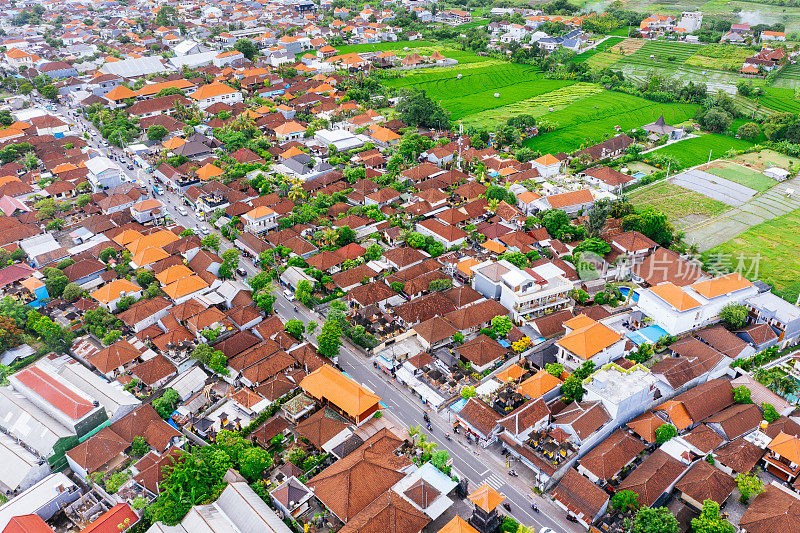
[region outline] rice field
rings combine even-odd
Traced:
[[[795,231],[800,225],[800,209],[764,222],[748,229],[743,233],[724,243],[709,250],[707,254],[718,257],[727,257],[736,267],[741,257],[748,278],[758,278],[770,285],[774,293],[793,303],[797,300],[800,289],[800,279],[796,276],[800,268],[800,232]]]
[[[700,166],[699,169],[750,188],[760,192],[764,192],[778,183],[773,179],[766,176],[762,173],[742,165],[728,161],[721,160],[717,161],[713,161],[709,164]]]
[[[578,63],[587,61],[590,58],[598,54],[606,51],[612,47],[621,43],[625,40],[623,37],[610,36],[601,42],[593,48],[575,56],[569,60],[571,62]]]
[[[459,61],[459,64],[465,64],[487,62],[490,58],[480,56],[468,51],[457,50],[434,42],[426,41],[400,41],[396,42],[388,42],[347,45],[336,47],[337,51],[342,55],[352,53],[379,52],[390,51],[395,53],[399,57],[403,57],[415,53],[426,56],[438,51],[447,58]]]
[[[522,114],[528,114],[539,117],[595,94],[603,92],[602,88],[596,84],[586,83],[575,83],[531,98],[493,109],[491,114],[477,113],[464,117],[462,121],[465,126],[473,126],[490,129],[500,123],[506,122],[510,118]]]
[[[653,153],[672,156],[681,164],[682,168],[688,168],[707,162],[709,158],[713,160],[724,156],[729,149],[741,150],[750,147],[753,143],[745,140],[723,135],[711,134],[706,134],[701,136],[679,141],[654,151]]]
[[[549,152],[555,153],[563,151],[567,152],[602,141],[606,137],[613,134],[617,127],[621,130],[629,130],[654,121],[663,113],[666,121],[671,124],[683,122],[693,116],[697,108],[695,104],[658,103],[622,93],[608,91],[604,90],[546,115],[540,118],[559,124],[555,130],[527,140],[524,144],[544,153]]]
[[[650,186],[641,188],[630,193],[628,197],[632,204],[638,207],[653,207],[664,213],[672,224],[679,229],[697,221],[715,216],[727,211],[730,207],[722,202],[707,197],[699,193],[665,181],[661,181]]]
[[[700,49],[703,45],[676,42],[658,41],[647,41],[640,49],[620,61],[620,65],[632,65],[643,68],[648,68],[656,66],[669,69],[676,69]]]
[[[779,112],[787,112],[796,113],[800,112],[800,100],[796,98],[794,89],[775,87],[764,87],[765,94],[757,98],[758,103],[763,106]]]
[[[477,66],[467,69],[452,67],[444,69],[421,69],[403,77],[385,80],[387,85],[399,88],[419,88],[425,90],[429,96],[436,100],[451,113],[451,117],[456,120],[513,104],[562,88],[574,83],[566,80],[545,80],[534,67],[515,64],[501,63],[483,67]],[[498,98],[494,97],[495,93],[499,94]],[[463,76],[458,80],[458,74]]]
[[[800,86],[800,64],[790,64],[785,67],[777,78],[773,83],[773,87],[779,88],[794,89]]]

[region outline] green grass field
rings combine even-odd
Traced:
[[[617,125],[623,130],[629,130],[654,121],[663,113],[666,121],[671,124],[680,123],[692,117],[698,107],[693,104],[659,103],[618,92],[604,91],[587,97],[540,118],[559,124],[555,130],[527,140],[524,144],[544,153],[567,152],[602,141],[606,135],[613,134]]]
[[[335,47],[340,54],[392,51],[399,57],[404,57],[409,54],[416,53],[426,56],[438,51],[448,58],[457,60],[461,64],[466,64],[490,61],[490,58],[480,56],[468,51],[457,50],[439,43],[427,41],[399,41],[397,42],[388,42],[348,45]]]
[[[706,252],[708,254],[723,254],[734,267],[738,264],[740,256],[744,257],[746,267],[749,271],[747,277],[753,279],[758,278],[772,286],[774,293],[794,303],[800,292],[800,280],[796,274],[800,269],[800,233],[794,230],[800,226],[800,211],[794,211],[754,226],[735,238]]]
[[[593,56],[606,51],[612,47],[624,41],[624,37],[611,36],[606,39],[593,48],[575,56],[569,60],[570,62],[581,63]]]
[[[647,41],[641,48],[629,56],[620,60],[619,65],[629,65],[641,68],[646,68],[659,67],[669,69],[676,69],[703,46],[699,45],[684,43],[660,41]]]
[[[716,161],[707,166],[699,167],[703,170],[707,172],[745,186],[760,192],[764,192],[772,187],[777,183],[774,179],[770,178],[759,172],[735,163],[724,161]]]
[[[759,104],[779,112],[787,112],[796,113],[800,112],[800,100],[796,99],[794,89],[775,87],[764,87],[765,94],[757,98]]]
[[[663,212],[674,225],[679,228],[686,225],[682,219],[696,223],[698,217],[706,218],[718,215],[729,209],[728,205],[705,196],[701,194],[665,181],[661,181],[651,186],[636,190],[628,195],[632,204],[638,207],[653,207]]]
[[[548,114],[551,110],[555,111],[566,107],[589,96],[603,92],[602,88],[596,84],[586,83],[575,83],[533,97],[500,107],[492,109],[490,114],[483,112],[465,116],[462,121],[465,126],[473,126],[490,129],[498,123],[506,122],[510,118],[522,114],[528,114],[538,117]]]
[[[545,80],[534,67],[507,63],[498,63],[485,66],[471,64],[469,69],[462,69],[457,66],[441,69],[419,69],[399,78],[385,80],[386,85],[401,88],[417,88],[424,89],[430,97],[437,101],[450,112],[453,119],[458,120],[535,97],[574,83],[566,80]],[[494,93],[500,93],[499,99],[494,97]],[[462,75],[461,79],[456,78],[458,74]]]
[[[752,146],[752,142],[722,135],[706,134],[698,137],[685,140],[669,145],[654,151],[654,153],[671,156],[678,160],[683,168],[691,167],[708,161],[711,150],[711,160],[723,157],[726,152],[731,149],[741,150]],[[643,156],[646,160],[647,153]]]
[[[781,72],[777,79],[773,82],[773,86],[782,88],[793,89],[800,86],[800,64],[792,64],[786,66]]]

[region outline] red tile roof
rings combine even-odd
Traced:
[[[32,366],[16,374],[15,378],[32,390],[53,406],[74,420],[78,420],[94,409],[92,402],[86,398],[79,395],[36,366]]]

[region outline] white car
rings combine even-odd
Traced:
[[[209,234],[209,230],[208,227],[204,226],[201,226],[200,228],[201,232],[205,235],[207,235]]]
[[[178,209],[179,213],[183,216],[188,216],[188,211],[183,206],[179,206]]]
[[[284,289],[283,293],[287,300],[291,301],[295,301],[296,299],[294,293],[289,289]]]

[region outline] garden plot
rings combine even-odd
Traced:
[[[778,181],[766,176],[762,173],[734,162],[719,160],[706,165],[702,165],[699,170],[704,171],[753,189],[763,192],[769,189],[775,185]]]
[[[690,169],[674,176],[671,180],[674,184],[694,191],[713,199],[724,203],[734,207],[737,207],[752,199],[757,193],[757,191],[734,182],[709,173],[696,169]]]

